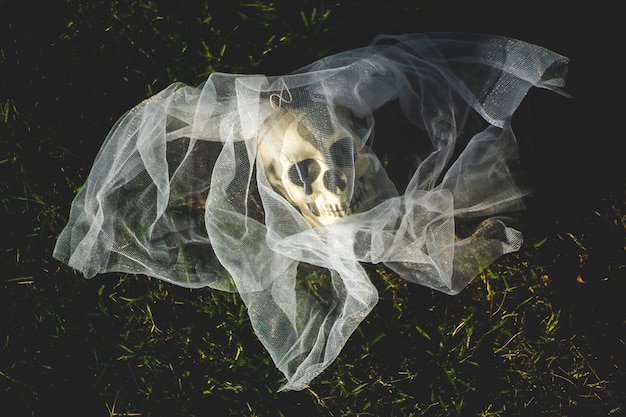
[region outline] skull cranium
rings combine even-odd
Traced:
[[[368,182],[367,174],[370,167],[370,154],[352,129],[350,119],[344,112],[338,111],[331,112],[324,108],[314,107],[294,109],[280,109],[277,116],[258,139],[258,152],[267,177],[273,188],[299,209],[304,218],[313,226],[330,224],[348,215],[365,208],[365,199]]]

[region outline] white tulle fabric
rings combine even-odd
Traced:
[[[378,36],[370,46],[330,56],[284,76],[213,74],[198,88],[176,83],[127,112],[111,130],[94,163],[91,173],[72,204],[70,218],[55,247],[54,256],[89,277],[109,271],[147,274],[186,287],[207,287],[239,293],[247,307],[254,330],[287,380],[282,390],[300,390],[333,362],[353,331],[377,303],[378,295],[361,263],[383,263],[407,280],[455,295],[481,270],[500,255],[520,249],[522,234],[506,225],[496,214],[515,207],[526,192],[515,185],[510,171],[516,160],[516,142],[510,124],[511,115],[532,86],[558,91],[563,84],[568,59],[540,47],[504,37],[473,34],[418,34],[400,36]],[[332,164],[341,164],[347,199],[363,199],[367,202],[352,208],[349,203],[334,221],[314,222],[275,180],[275,166],[259,156],[264,135],[288,115],[302,115],[303,136]],[[399,104],[395,117],[418,128],[430,147],[414,170],[407,187],[399,192],[389,179],[379,157],[370,149],[375,132],[377,144],[388,140],[384,131],[375,130],[374,111],[393,101]],[[338,131],[352,137],[355,149],[340,157],[348,160],[341,163],[324,142]],[[458,219],[481,218],[473,233],[459,236]],[[302,156],[288,146],[275,150],[286,161],[298,162]],[[355,159],[366,157],[366,174],[356,172]],[[483,120],[479,130],[469,128],[471,118]],[[312,186],[301,173],[298,169],[300,187]]]

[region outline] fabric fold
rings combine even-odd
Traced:
[[[542,47],[499,36],[457,33],[435,33],[377,37],[370,46],[333,55],[282,76],[213,74],[198,88],[176,83],[131,109],[114,125],[97,156],[87,180],[73,201],[68,223],[58,238],[53,256],[89,277],[112,271],[150,275],[181,286],[238,292],[246,305],[254,330],[287,380],[281,390],[301,390],[333,362],[354,330],[375,306],[378,296],[361,263],[383,263],[403,279],[454,295],[463,289],[481,270],[502,255],[520,249],[522,234],[508,225],[501,213],[520,208],[527,191],[516,184],[517,145],[510,118],[532,86],[562,92],[568,59]],[[404,185],[393,182],[392,174],[398,167],[412,172]],[[478,226],[468,231],[459,227],[459,222],[476,217]],[[410,160],[416,165],[394,166],[389,161]],[[384,112],[395,104],[399,110]]]

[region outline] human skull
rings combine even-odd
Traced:
[[[318,107],[300,109],[280,109],[278,115],[260,136],[258,142],[258,154],[265,169],[265,173],[273,188],[299,209],[304,218],[313,226],[331,224],[344,217],[365,208],[368,183],[367,173],[370,166],[370,152],[363,146],[352,129],[350,120],[345,112],[322,110]]]

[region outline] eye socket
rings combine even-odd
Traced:
[[[354,142],[352,138],[348,137],[343,137],[345,138],[340,139],[331,145],[329,150],[330,158],[335,165],[341,167],[351,167],[354,163]]]
[[[311,184],[315,181],[321,172],[321,168],[318,162],[313,159],[305,159],[305,160],[298,162],[290,167],[288,173],[289,180],[295,185],[304,188],[304,193],[308,195],[312,194]]]
[[[340,194],[345,190],[347,185],[347,181],[344,174],[339,171],[334,169],[330,169],[324,173],[323,179],[324,187],[331,192],[335,194]]]

